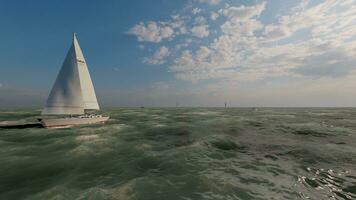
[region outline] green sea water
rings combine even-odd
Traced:
[[[356,109],[352,108],[325,109],[320,108],[169,108],[115,108],[101,111],[112,118],[106,125],[92,125],[61,129],[43,129],[34,124],[41,111],[36,109],[0,109],[0,199],[47,199],[66,200],[75,199],[164,200],[227,199],[356,199]]]

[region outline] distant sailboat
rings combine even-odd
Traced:
[[[97,123],[106,121],[110,118],[99,115],[84,115],[86,110],[99,110],[99,107],[94,89],[86,63],[80,47],[75,33],[73,33],[73,37],[72,44],[70,48],[60,71],[49,95],[45,106],[42,112],[43,117],[40,121],[44,127],[55,127]],[[76,114],[76,118],[72,116]]]

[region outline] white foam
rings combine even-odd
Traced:
[[[75,140],[83,142],[84,141],[91,141],[99,139],[99,136],[97,135],[82,135],[75,138],[77,139]]]

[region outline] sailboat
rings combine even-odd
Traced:
[[[76,125],[99,123],[103,123],[109,119],[109,117],[100,115],[86,114],[86,111],[95,110],[99,110],[99,106],[86,62],[80,47],[75,33],[73,33],[72,43],[60,71],[49,95],[44,108],[41,113],[42,117],[41,122],[44,127],[66,127]]]

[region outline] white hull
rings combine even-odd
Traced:
[[[99,123],[103,123],[109,119],[109,117],[95,117],[93,118],[47,118],[41,119],[41,124],[42,122],[43,127],[48,128],[52,128],[69,127],[77,125],[92,124]]]

